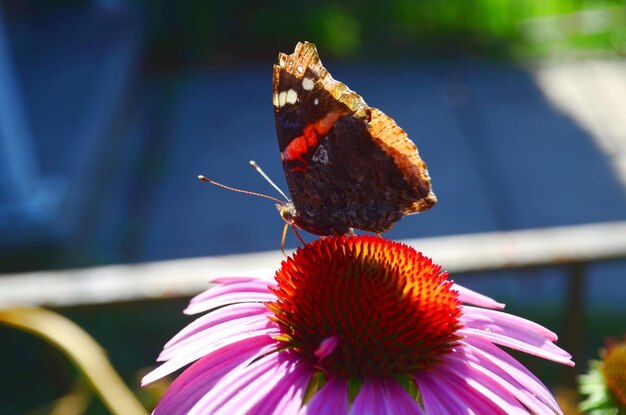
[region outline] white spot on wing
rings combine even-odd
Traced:
[[[286,94],[286,103],[293,104],[295,104],[297,100],[298,96],[296,91],[292,89],[289,89]]]
[[[302,81],[302,86],[304,90],[309,91],[313,89],[314,87],[314,83],[312,79],[305,77]]]
[[[287,93],[284,91],[283,91],[279,93],[278,98],[278,106],[279,108],[284,106],[286,101],[286,97]]]
[[[329,160],[329,156],[328,151],[325,145],[327,141],[326,137],[325,143],[319,146],[316,151],[312,157],[312,161],[323,164],[323,165],[327,164]]]
[[[299,73],[303,73],[304,71],[302,66],[300,65],[298,65],[297,68],[296,68]]]
[[[314,100],[314,105],[318,105],[319,104],[319,100],[320,99],[316,98]]]

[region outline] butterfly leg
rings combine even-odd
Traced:
[[[292,224],[292,228],[294,232],[303,245],[306,245],[306,243],[301,236],[297,230],[297,228],[296,226]]]
[[[285,225],[282,233],[281,244],[281,250],[284,256],[286,257],[288,256],[285,251],[284,246],[287,231],[288,227],[288,223],[285,223]]]

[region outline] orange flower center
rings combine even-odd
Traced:
[[[278,300],[268,303],[268,307],[275,315],[271,318],[281,327],[282,335],[277,339],[315,362],[325,371],[352,378],[397,376],[428,368],[453,347],[459,337],[455,333],[460,326],[458,319],[461,310],[457,292],[451,289],[452,282],[447,280],[447,273],[440,272],[440,267],[410,247],[402,244],[371,236],[345,237],[326,237],[300,249],[283,263],[276,275],[277,286],[272,288]],[[336,344],[331,353],[319,360],[315,353],[323,341],[335,337]]]
[[[626,407],[626,341],[623,342],[609,345],[604,359],[603,374],[606,380],[607,385],[609,389],[621,406]]]

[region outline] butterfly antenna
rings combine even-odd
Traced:
[[[208,183],[222,188],[240,193],[261,197],[272,200],[283,205],[285,202],[277,198],[267,195],[255,192],[240,189],[221,184],[205,177],[205,176],[199,174],[198,179]]]
[[[260,167],[255,161],[252,160],[249,162],[252,167],[275,189],[286,199],[284,200],[289,200],[289,199],[286,195],[269,177]]]

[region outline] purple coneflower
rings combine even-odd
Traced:
[[[147,384],[193,362],[170,386],[155,410],[154,414],[366,414],[473,414],[562,413],[553,396],[535,376],[498,346],[505,346],[564,364],[573,365],[569,354],[553,344],[558,336],[538,324],[500,311],[502,304],[453,283],[438,265],[406,245],[370,236],[325,238],[307,245],[283,262],[274,279],[259,277],[220,278],[212,281],[216,285],[193,299],[186,312],[190,314],[211,311],[192,323],[167,343],[159,358],[164,363],[144,378],[143,383]]]
[[[626,336],[621,342],[614,339],[608,339],[606,348],[600,351],[601,360],[594,360],[590,362],[590,368],[588,373],[579,377],[580,390],[584,395],[588,395],[586,400],[580,403],[580,410],[585,413],[614,415],[626,413]]]

